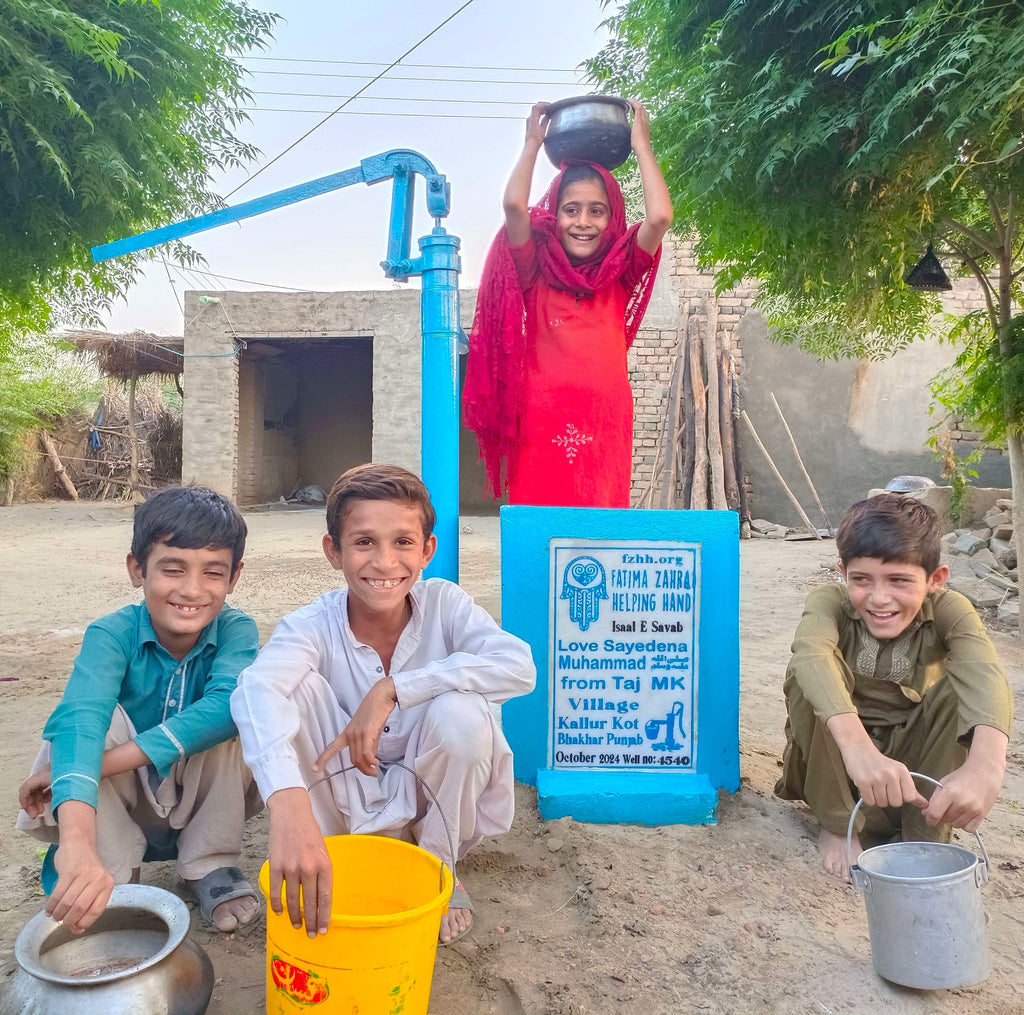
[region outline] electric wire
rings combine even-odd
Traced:
[[[523,117],[517,116],[480,114],[458,114],[428,113],[412,111],[407,112],[365,111],[347,110],[341,111],[335,110],[327,119],[335,115],[370,116],[387,116],[425,118],[439,118],[522,121]],[[320,109],[289,109],[273,107],[250,107],[247,112],[274,112],[279,113],[322,114],[327,111]],[[228,197],[236,191],[232,191]]]
[[[451,104],[456,103],[515,106],[519,107],[532,106],[532,101],[520,100],[506,100],[451,98],[412,96],[386,96],[375,95],[361,97],[368,101],[419,102],[423,103],[434,102]],[[255,91],[251,94],[257,95],[281,97],[335,99],[347,97],[341,95],[321,93],[314,93],[275,91]]]
[[[426,69],[480,70],[508,71],[538,73],[576,73],[576,69],[568,68],[513,67],[486,65],[451,65],[427,63],[410,63],[402,64],[406,67]],[[327,59],[275,57],[254,54],[246,59],[268,62],[299,63],[352,66],[366,66],[370,67],[385,66],[384,62],[366,61],[354,61]]]
[[[419,40],[363,87],[331,113],[304,133],[295,141],[273,158],[264,164],[226,195],[224,200],[234,195],[237,191],[250,182],[308,137],[333,116],[339,112],[358,95],[365,91],[397,65],[405,58],[454,19],[460,13],[472,4],[475,0],[466,0],[455,11]]]
[[[217,279],[228,280],[271,289],[281,289],[298,292],[313,292],[318,291],[288,285],[273,283],[269,283],[224,275],[204,270],[203,274]],[[178,265],[172,263],[171,267],[178,267]]]
[[[388,77],[388,81],[407,81],[450,84],[470,83],[483,84],[537,86],[570,86],[573,82],[559,81],[536,81],[483,78],[466,78],[428,77],[404,75],[393,75]],[[348,74],[321,72],[269,71],[257,70],[252,73],[267,76],[271,75],[278,76],[365,80],[370,76],[363,74]],[[370,83],[380,79],[382,75],[378,75]]]

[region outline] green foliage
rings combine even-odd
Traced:
[[[988,445],[999,446],[1006,443],[1009,427],[1019,433],[1024,422],[1024,316],[1019,315],[1011,319],[1006,328],[1008,355],[1003,355],[998,339],[993,337],[987,314],[976,312],[952,321],[949,334],[962,348],[954,363],[934,378],[931,394],[950,416],[969,420]]]
[[[978,472],[970,467],[982,459],[982,450],[977,448],[965,456],[958,456],[949,430],[944,425],[932,432],[929,443],[933,449],[933,458],[943,463],[943,477],[949,481],[951,489],[949,508],[949,514],[954,526],[959,526],[971,520],[971,510],[970,479],[977,478]]]
[[[746,275],[761,281],[761,303],[782,341],[797,341],[820,356],[884,356],[931,329],[938,301],[903,284],[903,276],[934,238],[964,273],[1007,273],[999,255],[1017,256],[1018,219],[1012,197],[1024,193],[1024,76],[1024,5],[1008,0],[866,0],[853,4],[840,0],[624,0],[607,18],[613,39],[589,67],[602,89],[640,97],[653,111],[653,140],[675,202],[677,230],[698,236],[697,254],[705,265],[719,265],[718,284],[724,290]],[[991,283],[990,338],[997,332],[1005,307],[997,283]]]
[[[99,372],[74,352],[68,344],[58,338],[34,335],[13,339],[7,356],[0,358],[0,479],[5,479],[13,473],[22,461],[26,434],[48,420],[94,403],[99,395],[101,382]]]
[[[244,116],[239,108],[249,97],[238,56],[265,43],[277,17],[225,0],[0,0],[0,356],[15,331],[40,331],[54,323],[90,321],[132,282],[136,260],[130,257],[94,266],[89,251],[91,246],[212,209],[218,200],[208,187],[211,170],[243,164],[257,152],[232,134]]]

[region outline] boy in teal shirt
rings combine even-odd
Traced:
[[[163,489],[137,508],[127,566],[132,585],[143,589],[144,602],[106,616],[89,625],[62,700],[43,728],[44,743],[32,772],[20,789],[18,827],[49,843],[58,878],[45,910],[77,933],[89,927],[104,910],[114,884],[138,880],[142,860],[176,858],[179,874],[193,886],[204,918],[226,932],[251,921],[259,911],[258,896],[237,868],[244,821],[263,807],[242,757],[228,703],[240,671],[254,660],[258,646],[257,626],[247,615],[224,605],[241,572],[247,525],[230,501],[205,487]]]

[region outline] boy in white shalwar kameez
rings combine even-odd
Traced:
[[[512,753],[489,706],[533,689],[536,672],[528,645],[504,631],[456,585],[442,579],[419,580],[435,549],[434,512],[422,480],[398,466],[370,464],[349,470],[336,481],[329,496],[323,551],[334,568],[342,571],[348,587],[328,593],[282,620],[254,663],[242,672],[230,703],[245,755],[270,813],[270,899],[279,913],[282,881],[291,922],[314,936],[328,931],[333,873],[323,837],[351,832],[383,834],[412,841],[450,864],[449,827],[458,858],[483,839],[510,829],[514,809]],[[441,924],[439,940],[447,944],[469,931],[473,907],[460,881]],[[433,790],[442,813],[409,771],[388,762],[399,762],[412,770]],[[317,785],[323,774],[341,773]]]

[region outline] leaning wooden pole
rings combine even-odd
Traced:
[[[713,299],[707,299],[706,304],[705,330],[703,346],[705,369],[707,380],[707,439],[710,476],[710,507],[716,510],[727,510],[724,471],[724,459],[721,436],[717,327],[717,302]]]
[[[719,410],[726,504],[729,509],[739,512],[740,508],[739,482],[736,469],[735,442],[735,422],[732,415],[733,394],[732,360],[728,351],[722,350],[719,356]]]
[[[682,395],[683,405],[682,444],[683,458],[681,470],[681,505],[684,510],[690,508],[691,504],[695,458],[695,414],[691,362],[689,351],[689,342],[690,317],[688,312],[682,323],[684,343],[683,391]]]
[[[777,412],[789,439],[795,456],[806,482],[812,493],[824,520],[826,528],[834,535],[833,530],[822,502],[805,466],[794,437],[783,413],[773,393],[769,393],[769,397]]]
[[[739,486],[740,539],[751,539],[751,531],[747,498],[747,491],[740,450],[740,444],[738,432],[738,422],[740,415],[739,389],[738,376],[735,363],[733,363],[732,398],[731,416],[734,436],[734,464]]]
[[[695,314],[690,319],[688,330],[689,342],[689,359],[693,401],[694,436],[693,440],[694,456],[693,477],[689,507],[694,510],[706,510],[708,506],[708,457],[706,433],[706,415],[707,403],[705,386],[702,369],[701,342],[697,318]]]
[[[46,454],[58,478],[73,501],[79,501],[79,494],[74,484],[68,475],[50,436],[45,430],[40,430],[40,439]]]
[[[137,374],[132,373],[129,383],[128,418],[128,430],[130,457],[130,472],[129,476],[130,486],[133,494],[139,490],[140,482],[138,463],[138,450],[135,425],[136,405]]]
[[[658,506],[663,509],[674,507],[676,479],[676,457],[675,452],[679,390],[682,377],[682,343],[680,339],[670,379],[665,414],[665,425],[663,433],[663,443],[661,473],[661,483],[659,493]]]
[[[770,467],[803,521],[809,533],[816,539],[822,538],[780,473],[771,456],[761,441],[750,419],[744,409],[740,414],[749,428],[755,442],[764,455]]]

